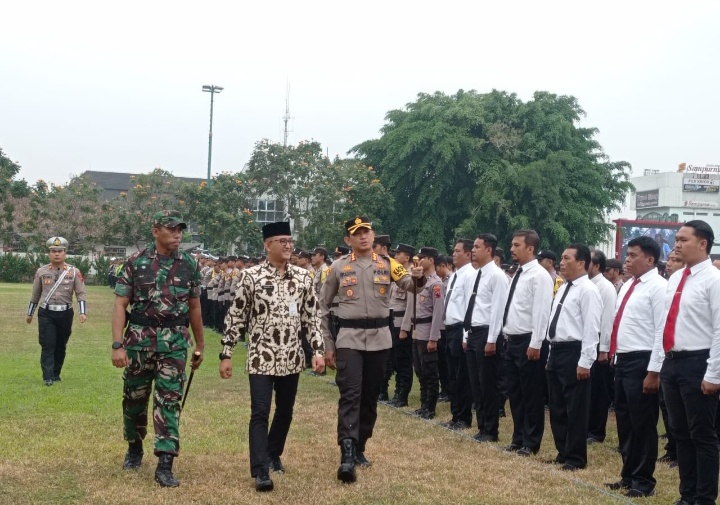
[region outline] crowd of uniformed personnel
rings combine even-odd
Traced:
[[[309,252],[294,248],[288,224],[275,223],[263,229],[268,258],[196,256],[200,268],[198,288],[203,324],[223,334],[220,375],[229,379],[232,348],[249,334],[247,370],[251,376],[296,377],[283,400],[290,417],[274,422],[268,437],[277,439],[276,422],[283,424],[280,448],[259,456],[255,447],[252,471],[259,492],[273,489],[267,470],[284,471],[280,458],[289,426],[297,385],[296,360],[303,359],[318,376],[325,373],[317,358],[336,371],[336,383],[340,391],[337,431],[342,460],[336,477],[347,484],[356,480],[355,466],[371,466],[365,454],[377,418],[377,401],[406,408],[415,372],[420,390],[420,404],[414,413],[422,419],[434,419],[438,401],[449,401],[451,418],[440,425],[458,431],[477,425],[474,441],[499,443],[499,423],[508,402],[512,413],[512,438],[503,449],[527,458],[539,453],[547,410],[557,455],[553,462],[568,472],[587,467],[587,444],[604,442],[608,409],[614,408],[618,426],[619,450],[623,463],[620,480],[607,486],[635,498],[655,494],[655,460],[677,466],[680,476],[680,505],[715,503],[718,492],[718,395],[720,391],[720,273],[709,260],[715,233],[703,220],[685,223],[677,232],[675,248],[662,264],[658,245],[650,236],[630,239],[624,264],[578,243],[568,245],[561,255],[540,247],[540,238],[534,230],[517,230],[511,239],[509,264],[495,236],[489,233],[455,241],[451,257],[443,255],[435,248],[399,244],[393,249],[388,235],[376,235],[368,218],[359,216],[346,222],[346,246],[337,246],[332,257],[324,246]],[[254,383],[252,433],[266,432],[272,385]],[[661,410],[668,440],[665,455],[658,459],[657,421]],[[273,311],[272,318],[261,318],[253,306]],[[157,222],[158,229],[181,223],[181,219]],[[388,393],[393,373],[396,378],[393,398]],[[258,405],[265,422],[258,425]],[[37,303],[34,296],[28,315]]]

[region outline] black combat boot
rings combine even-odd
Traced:
[[[343,439],[341,442],[341,463],[337,473],[337,478],[344,483],[352,483],[356,481],[355,462],[355,442],[351,439]]]
[[[144,454],[143,450],[142,439],[137,441],[131,442],[129,444],[128,450],[126,453],[124,462],[123,467],[126,470],[133,470],[137,469],[141,466],[142,460]]]
[[[365,448],[365,443],[360,441],[356,447],[355,454],[355,463],[359,466],[363,468],[368,468],[371,466],[371,462],[366,458],[364,454]]]
[[[164,453],[160,453],[158,463],[155,474],[155,481],[162,487],[178,487],[181,483],[173,477],[172,468],[174,456],[172,454]]]
[[[402,391],[395,393],[394,398],[387,404],[393,407],[399,408],[408,406],[408,393]]]

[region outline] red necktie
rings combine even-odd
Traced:
[[[611,360],[616,351],[617,347],[617,339],[619,327],[624,310],[630,296],[638,283],[641,281],[640,278],[636,278],[631,285],[622,301],[622,302],[614,320],[613,327],[611,335],[611,339],[609,352],[609,356]]]
[[[679,310],[681,296],[684,285],[691,272],[689,268],[685,268],[682,278],[674,295],[668,314],[663,335],[663,347],[665,352],[669,352],[675,344],[675,338],[674,340],[676,322]]]

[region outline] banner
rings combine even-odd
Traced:
[[[659,206],[659,190],[655,189],[655,190],[644,191],[636,193],[636,209],[650,208]]]
[[[704,164],[706,165],[694,164],[680,163],[677,171],[682,173],[691,174],[713,174],[720,175],[720,165],[714,164]]]
[[[699,208],[706,209],[716,209],[720,208],[720,203],[711,202],[691,201],[687,200],[683,202],[685,207]]]

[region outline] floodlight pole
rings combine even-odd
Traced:
[[[208,158],[207,181],[207,186],[210,187],[211,183],[211,171],[212,149],[212,139],[213,119],[214,97],[214,93],[220,93],[224,88],[220,86],[212,85],[203,85],[202,89],[204,93],[205,92],[209,92],[211,96],[210,111],[210,122],[209,137]]]

